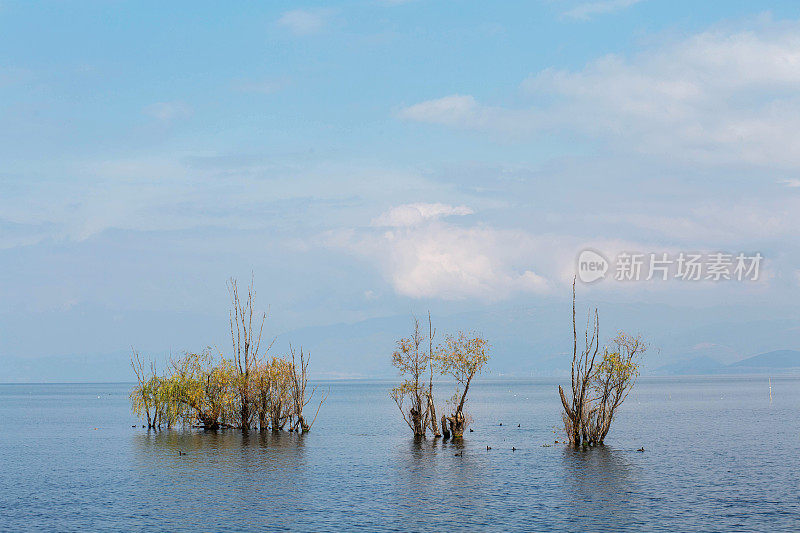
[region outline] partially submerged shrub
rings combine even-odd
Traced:
[[[444,343],[436,353],[436,365],[442,374],[454,378],[456,382],[456,389],[451,404],[450,414],[446,416],[450,432],[454,438],[461,438],[470,420],[464,413],[464,407],[471,382],[476,375],[480,373],[488,361],[488,342],[480,335],[461,332],[454,336],[447,336]]]
[[[210,348],[198,353],[185,353],[182,357],[171,360],[165,374],[159,376],[153,363],[146,370],[137,353],[133,351],[131,363],[137,378],[137,383],[130,395],[133,413],[147,421],[148,428],[168,427],[178,423],[210,429],[227,428],[240,428],[245,430],[255,427],[277,431],[287,426],[293,431],[310,431],[325,397],[321,398],[314,417],[310,422],[304,417],[303,408],[314,398],[315,388],[307,395],[309,355],[301,349],[298,362],[294,350],[290,347],[291,357],[273,357],[267,360],[260,353],[261,332],[266,314],[260,315],[261,323],[256,322],[257,329],[253,327],[253,302],[255,293],[251,282],[245,299],[240,300],[236,280],[229,281],[232,306],[230,323],[233,349],[233,356],[214,355]]]
[[[433,375],[452,377],[456,382],[456,390],[448,405],[447,413],[441,416],[441,432],[447,437],[461,438],[471,419],[464,411],[467,395],[473,378],[482,371],[488,360],[488,342],[480,335],[462,332],[446,336],[444,342],[434,348],[433,341],[435,334],[429,314],[428,350],[421,347],[426,338],[420,332],[418,319],[414,318],[414,331],[412,336],[400,339],[392,356],[392,362],[404,379],[399,385],[391,390],[391,396],[395,401],[403,417],[415,436],[423,437],[429,427],[435,437],[441,436],[439,429],[433,393]]]
[[[603,349],[602,359],[598,362],[596,358],[600,350],[599,339],[599,317],[595,309],[591,337],[587,328],[584,347],[579,351],[575,314],[575,282],[573,281],[573,354],[571,370],[571,380],[572,398],[569,402],[563,389],[559,384],[559,392],[564,410],[562,416],[566,433],[571,444],[576,445],[590,445],[603,444],[617,410],[627,397],[639,374],[640,358],[648,348],[640,336],[633,337],[620,331],[612,341],[610,346]]]
[[[207,429],[230,428],[249,429],[256,426],[262,429],[283,430],[288,424],[289,430],[308,432],[316,419],[307,422],[302,409],[314,398],[315,388],[307,395],[307,380],[308,356],[304,351],[298,367],[293,360],[274,356],[268,361],[255,361],[251,367],[248,381],[247,410],[250,414],[244,425],[242,421],[242,381],[234,360],[214,355],[207,349],[199,353],[188,353],[171,361],[167,372],[160,377],[153,371],[142,376],[130,395],[133,413],[146,419],[149,428],[158,428],[178,423]],[[134,368],[140,368],[138,354],[133,353]],[[319,406],[325,401],[322,397]]]
[[[404,378],[400,385],[392,389],[390,394],[397,405],[403,417],[415,436],[424,436],[428,425],[435,417],[432,388],[433,363],[432,350],[426,351],[420,348],[424,338],[420,332],[418,319],[414,318],[414,331],[411,337],[401,339],[397,341],[397,347],[392,355],[392,363]],[[430,340],[434,336],[431,328]],[[426,376],[431,379],[425,383]],[[431,417],[431,409],[434,413]]]

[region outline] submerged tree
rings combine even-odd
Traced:
[[[456,390],[451,401],[452,412],[443,418],[442,426],[447,420],[452,438],[461,438],[469,422],[469,418],[464,412],[464,406],[467,400],[467,395],[473,378],[481,372],[489,359],[488,350],[489,346],[487,341],[481,335],[460,332],[455,336],[447,336],[444,343],[435,355],[438,367],[441,373],[453,377],[456,381]]]
[[[188,425],[199,425],[207,429],[217,429],[221,427],[235,427],[240,413],[237,403],[237,381],[236,371],[232,362],[221,357],[217,360],[209,348],[199,353],[187,353],[182,357],[171,362],[172,372],[163,379],[165,396],[174,407],[180,421]]]
[[[433,393],[433,387],[434,365],[435,358],[434,353],[433,341],[436,331],[432,326],[431,314],[429,310],[428,314],[429,330],[428,341],[429,339],[429,350],[428,354],[429,366],[429,385],[427,397],[427,404],[428,418],[434,438],[442,437],[437,421],[435,405]]]
[[[253,327],[254,305],[255,293],[253,283],[253,277],[248,287],[246,299],[241,300],[239,294],[237,280],[232,277],[227,284],[231,298],[230,327],[233,350],[233,358],[236,363],[240,413],[240,427],[247,430],[250,426],[252,414],[251,409],[252,398],[250,397],[251,389],[250,377],[252,367],[256,365],[259,359],[259,353],[264,322],[266,318],[266,313],[262,313],[257,319],[257,333]]]
[[[325,396],[322,397],[313,418],[310,423],[304,418],[303,411],[304,407],[312,400],[316,391],[316,387],[312,389],[311,393],[306,400],[306,393],[308,378],[308,374],[307,370],[310,359],[310,353],[306,356],[301,346],[299,354],[299,366],[297,363],[295,351],[290,344],[291,362],[290,370],[292,411],[291,415],[293,420],[290,430],[297,431],[308,432],[315,421],[321,407],[325,400]]]
[[[589,422],[587,433],[590,444],[603,444],[605,438],[609,431],[617,408],[625,401],[639,374],[639,358],[648,348],[640,336],[630,336],[620,331],[612,342],[611,347],[604,350],[603,359],[595,370],[591,383],[593,396],[592,401],[593,407],[590,413]]]
[[[423,386],[424,373],[432,370],[430,354],[419,348],[424,339],[420,331],[419,322],[414,316],[414,331],[412,337],[402,338],[397,342],[397,347],[392,356],[392,363],[404,378],[400,385],[392,389],[391,394],[403,417],[415,436],[419,437],[424,436],[428,422],[429,409],[423,409],[423,405],[428,406],[432,401],[432,375],[428,390]],[[409,406],[405,406],[407,398]]]
[[[291,405],[289,399],[290,373],[288,360],[278,357],[274,357],[267,361],[257,361],[252,370],[251,380],[252,390],[251,396],[254,406],[254,414],[258,421],[259,429],[264,430],[271,428],[275,431],[282,430],[289,418]]]
[[[248,402],[247,411],[254,421],[242,425],[241,386],[239,370],[234,360],[214,355],[209,348],[199,353],[188,353],[171,361],[168,371],[164,376],[157,376],[153,367],[152,373],[145,373],[137,353],[131,358],[139,381],[131,393],[133,413],[147,419],[149,429],[160,427],[162,422],[168,426],[177,423],[209,429],[232,428],[247,429],[256,423],[261,430],[280,431],[288,425],[290,430],[308,432],[315,421],[325,397],[321,398],[313,419],[309,421],[304,417],[303,408],[313,399],[316,389],[307,394],[309,357],[302,351],[298,360],[275,356],[268,361],[254,360],[249,369],[249,389],[245,396]]]
[[[235,278],[229,284],[232,306],[230,321],[233,356],[214,355],[210,348],[198,353],[186,353],[182,356],[171,360],[164,375],[158,375],[152,362],[148,372],[135,350],[132,355],[131,364],[138,381],[130,396],[133,413],[147,420],[148,429],[160,428],[163,422],[169,427],[176,423],[214,430],[222,428],[237,428],[247,430],[257,424],[260,429],[283,430],[288,423],[290,430],[307,432],[313,424],[325,399],[323,395],[313,419],[309,423],[302,410],[314,397],[314,390],[307,396],[309,357],[301,350],[298,362],[290,346],[291,357],[274,357],[265,361],[259,350],[265,314],[253,324],[254,290],[251,282],[246,299],[240,299]]]
[[[488,343],[483,337],[462,332],[455,336],[447,336],[442,344],[435,347],[433,341],[436,331],[432,326],[432,321],[429,312],[428,351],[421,347],[426,338],[420,331],[419,321],[414,317],[414,331],[412,336],[400,339],[392,356],[392,362],[404,379],[391,393],[403,417],[415,436],[424,437],[429,427],[435,437],[461,437],[469,421],[464,409],[471,381],[484,367],[488,359]],[[441,415],[441,431],[437,417],[433,389],[433,379],[436,374],[454,378],[458,386],[450,403],[450,413]]]
[[[580,445],[586,429],[588,421],[589,402],[588,397],[591,387],[590,382],[594,369],[595,359],[599,349],[599,315],[595,309],[591,338],[589,334],[589,325],[587,324],[584,347],[579,353],[575,308],[575,279],[573,279],[573,300],[572,311],[573,333],[573,353],[571,369],[571,383],[572,397],[569,403],[563,389],[559,384],[559,392],[564,410],[562,417],[567,435],[571,444]]]
[[[146,370],[137,352],[132,349],[131,360],[131,365],[137,379],[137,383],[130,395],[133,413],[146,419],[148,429],[159,427],[164,420],[165,407],[162,400],[163,392],[160,379],[157,374],[154,361],[150,363],[149,369]]]
[[[559,393],[564,410],[562,416],[566,433],[570,443],[577,446],[602,444],[609,431],[617,409],[625,401],[639,374],[639,359],[648,347],[640,336],[633,337],[621,332],[612,340],[611,347],[604,348],[601,362],[595,363],[599,349],[599,318],[596,308],[591,327],[592,332],[590,337],[588,323],[583,348],[579,352],[575,310],[575,280],[573,280],[573,353],[571,375],[572,398],[569,402],[563,389],[559,384]]]
[[[270,390],[268,408],[271,431],[278,431],[282,430],[288,421],[292,411],[290,385],[290,363],[287,359],[279,357],[273,357],[270,363],[269,368],[270,377],[272,381],[272,386]]]

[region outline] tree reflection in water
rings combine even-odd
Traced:
[[[474,527],[474,516],[485,516],[487,469],[491,459],[482,449],[478,449],[461,439],[443,441],[442,439],[406,438],[395,448],[394,459],[401,466],[395,470],[397,478],[393,485],[396,492],[394,500],[411,511],[405,525],[411,529],[435,527],[443,517],[459,513],[458,509],[469,509],[471,522]]]
[[[562,458],[565,474],[564,498],[575,519],[588,519],[601,522],[607,521],[611,524],[631,523],[636,521],[634,510],[641,508],[631,499],[634,493],[639,492],[637,467],[628,460],[628,455],[636,452],[619,450],[603,445],[585,448],[564,447]]]
[[[235,430],[204,431],[200,430],[155,431],[134,435],[134,449],[142,467],[164,469],[168,474],[171,470],[183,476],[190,472],[192,477],[220,473],[232,476],[271,475],[285,474],[298,475],[304,470],[305,458],[305,440],[308,436],[296,433],[251,431],[245,433]]]

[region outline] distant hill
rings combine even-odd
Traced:
[[[88,328],[80,315],[68,315],[69,320],[48,335],[71,339],[54,352],[28,351],[20,340],[26,326],[11,316],[0,314],[0,382],[85,381],[129,381],[134,379],[129,363],[130,346],[134,344],[144,359],[155,358],[162,365],[168,353],[181,354],[185,349],[196,350],[208,345],[228,353],[230,341],[225,333],[227,317],[217,319],[191,314],[172,324],[169,315],[135,319],[130,330],[118,328],[127,321]],[[727,366],[745,354],[757,354],[766,346],[800,346],[800,316],[755,322],[742,322],[725,307],[697,310],[642,304],[597,302],[601,310],[603,344],[609,341],[622,326],[630,333],[642,333],[653,348],[643,359],[646,374],[674,375],[773,372],[783,371],[780,356],[775,363],[753,362]],[[447,331],[475,330],[487,336],[491,345],[491,361],[485,377],[569,377],[572,349],[571,300],[542,299],[530,304],[497,304],[480,309],[433,313],[439,342]],[[411,308],[408,313],[368,318],[354,322],[311,325],[296,329],[265,331],[265,338],[278,337],[269,354],[286,354],[290,343],[313,354],[310,369],[312,378],[396,378],[397,372],[391,365],[391,353],[398,338],[409,335],[412,325]],[[102,349],[81,351],[95,330],[103,330]],[[425,308],[420,304],[417,310],[424,323]],[[789,357],[786,368],[800,367]],[[41,322],[54,321],[56,317],[42,315]],[[583,313],[595,302],[585,302]],[[195,326],[201,330],[200,334],[192,333]]]
[[[769,371],[778,372],[800,370],[800,351],[792,350],[777,350],[752,356],[737,362],[725,365],[710,357],[704,356],[689,358],[655,369],[654,374],[671,375],[700,375],[723,374],[761,373]]]
[[[731,367],[747,367],[770,368],[800,368],[800,351],[792,350],[777,350],[750,357],[732,364]]]
[[[656,369],[655,373],[659,374],[676,375],[694,375],[717,374],[725,373],[727,366],[707,356],[698,356],[673,363]]]

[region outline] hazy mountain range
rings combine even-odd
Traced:
[[[654,373],[659,374],[682,375],[736,374],[761,373],[777,373],[793,371],[800,371],[800,351],[794,350],[776,350],[752,356],[730,364],[724,364],[710,357],[704,356],[688,358],[656,369]]]
[[[724,308],[680,309],[661,305],[604,303],[600,305],[601,336],[605,342],[623,325],[628,333],[643,333],[651,345],[643,366],[644,375],[736,374],[768,371],[779,372],[800,369],[800,352],[785,348],[800,346],[800,330],[796,317],[762,318],[758,321],[746,320]],[[447,332],[462,329],[481,331],[491,341],[490,377],[548,377],[565,376],[569,373],[572,345],[571,302],[552,300],[537,306],[498,306],[433,318],[438,340]],[[410,334],[413,318],[408,314],[369,319],[353,323],[316,326],[279,333],[269,353],[286,354],[290,342],[312,353],[312,375],[317,378],[384,378],[396,375],[389,358],[397,338]],[[133,378],[129,365],[130,349],[122,345],[118,351],[99,354],[62,354],[50,356],[21,356],[13,354],[0,354],[0,382],[129,381]],[[220,326],[219,342],[215,344],[205,339],[192,346],[173,347],[173,353],[201,349],[208,344],[217,345],[222,352],[229,351],[228,340]],[[170,349],[137,345],[141,355],[165,361]],[[427,318],[420,313],[423,330],[427,332]],[[579,330],[586,321],[579,319]]]

